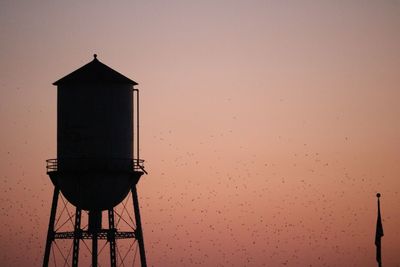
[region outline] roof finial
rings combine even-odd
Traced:
[[[93,56],[96,61],[97,58],[97,54],[94,54]]]

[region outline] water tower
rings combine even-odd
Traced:
[[[133,87],[138,84],[102,63],[94,56],[94,60],[53,83],[57,88],[57,158],[47,160],[47,172],[54,186],[54,192],[52,202],[43,266],[48,267],[52,248],[58,239],[72,239],[71,250],[64,258],[69,257],[73,267],[78,267],[80,243],[90,240],[91,244],[91,263],[93,267],[98,266],[98,241],[103,240],[109,247],[110,266],[117,267],[117,240],[131,238],[139,246],[140,263],[142,267],[146,267],[146,260],[136,186],[141,176],[146,172],[143,166],[143,161],[139,156],[139,91]],[[114,209],[130,193],[132,197],[134,216],[126,215],[135,218],[136,226],[132,231],[119,231],[115,225],[115,216]],[[73,205],[75,212],[69,218],[73,225],[73,230],[60,232],[55,228],[57,211],[60,193],[63,198]],[[87,214],[87,225],[82,225],[82,214]],[[108,218],[108,227],[103,227],[104,215]]]

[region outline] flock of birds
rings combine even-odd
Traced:
[[[357,266],[361,263],[373,262],[373,234],[374,220],[366,222],[375,211],[373,206],[362,201],[364,196],[373,194],[378,182],[366,174],[354,173],[338,158],[330,157],[315,151],[306,143],[296,152],[279,159],[272,154],[258,155],[254,147],[239,146],[235,155],[227,154],[223,146],[217,145],[224,140],[225,135],[214,135],[206,137],[198,143],[198,151],[188,151],[183,147],[171,148],[173,132],[153,136],[153,141],[162,153],[152,155],[146,166],[150,174],[143,177],[138,186],[147,255],[150,266],[344,266]],[[0,261],[8,265],[23,266],[28,262],[40,266],[46,237],[52,190],[52,185],[44,170],[40,173],[25,170],[22,166],[11,166],[15,172],[1,176],[1,215],[3,229],[0,233],[2,251]],[[4,163],[15,164],[15,158],[9,155],[4,158]],[[129,245],[121,245],[121,251]],[[280,136],[277,142],[284,142]],[[71,245],[65,244],[66,251]],[[392,193],[397,194],[396,188]]]

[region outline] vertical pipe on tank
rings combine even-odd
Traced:
[[[139,148],[139,143],[140,145],[139,140],[140,140],[139,137],[140,132],[139,131],[139,124],[140,126],[139,120],[140,116],[139,118],[139,91],[137,88],[137,159],[140,160],[139,151],[140,151]]]
[[[136,154],[137,164],[139,164],[139,158],[140,160],[139,151],[139,90],[137,89],[133,89],[136,93]]]
[[[133,138],[132,143],[133,145],[132,150],[133,168],[135,169],[135,137],[134,139],[135,133],[135,129],[134,131],[135,125],[135,113],[134,108],[135,92],[135,90],[137,89],[133,88],[132,101],[133,105],[132,103],[132,140]]]

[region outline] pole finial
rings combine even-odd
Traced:
[[[378,193],[376,194],[377,198],[380,198],[382,196],[380,195],[382,194]]]

